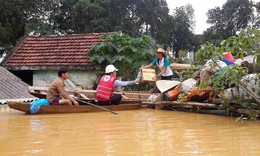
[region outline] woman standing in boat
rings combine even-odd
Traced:
[[[117,80],[116,76],[116,72],[119,70],[113,66],[115,65],[109,65],[105,68],[105,72],[106,74],[100,79],[99,84],[97,88],[96,96],[96,100],[98,105],[107,105],[112,104],[117,105],[121,102],[122,96],[121,94],[114,94],[115,90],[115,87],[120,86],[125,86],[137,84],[139,83],[139,80],[137,79],[133,81],[123,81]]]
[[[79,103],[72,97],[71,97],[65,89],[64,86],[64,80],[68,79],[69,77],[69,73],[67,69],[63,68],[58,70],[58,77],[52,82],[47,92],[46,100],[47,99],[49,101],[51,105],[64,104],[70,105],[74,104],[75,105],[79,105]],[[63,99],[60,98],[62,97]]]
[[[160,48],[158,48],[155,52],[157,56],[157,58],[153,60],[154,61],[150,64],[143,67],[141,68],[149,69],[147,68],[151,68],[156,65],[157,65],[160,70],[160,73],[155,76],[157,77],[161,76],[161,80],[171,80],[173,77],[173,73],[171,69],[170,68],[170,64],[168,58],[166,56],[166,51],[164,49]]]

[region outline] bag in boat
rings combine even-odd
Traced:
[[[167,98],[168,99],[171,101],[173,101],[177,100],[178,97],[181,92],[181,90],[177,89],[172,89],[168,91],[165,93],[165,95]]]
[[[206,86],[206,88],[200,90],[198,87],[194,87],[191,91],[189,91],[187,95],[180,100],[180,102],[184,102],[193,101],[202,102],[207,101],[205,100],[211,101],[212,97],[210,95],[212,94],[210,94],[212,90],[212,87],[210,86]]]
[[[176,89],[178,89],[185,93],[186,94],[188,94],[189,91],[197,85],[197,81],[195,79],[191,78],[190,78],[186,80],[181,83],[179,83],[181,84],[177,86]]]
[[[34,114],[35,113],[37,113],[41,106],[44,105],[50,105],[49,101],[45,99],[36,99],[38,100],[33,100],[35,101],[31,102],[30,107],[30,112]]]
[[[154,103],[161,100],[162,96],[162,94],[160,93],[152,93],[148,98],[148,100],[146,101]]]
[[[230,60],[232,63],[236,61],[233,56],[232,53],[228,52],[226,52],[222,54],[224,55],[226,59]]]

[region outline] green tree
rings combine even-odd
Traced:
[[[111,2],[108,7],[109,7],[108,10],[111,10],[107,12],[110,23],[109,23],[111,30],[116,31],[121,31],[132,36],[139,36],[140,34],[140,28],[142,24],[140,14],[138,14],[138,4],[141,4],[142,2],[143,1],[138,1],[120,0],[113,0],[115,1],[111,1]]]
[[[178,58],[178,51],[183,50],[193,50],[192,40],[194,39],[194,35],[192,32],[194,23],[193,19],[194,15],[194,11],[191,5],[187,5],[175,9],[174,15],[175,25],[173,34],[172,39],[173,49],[177,52],[176,54]]]
[[[174,43],[173,40],[174,40],[173,36],[175,36],[174,33],[175,33],[176,21],[173,16],[168,15],[163,18],[160,18],[160,21],[157,23],[156,28],[157,29],[153,36],[159,44],[161,44],[165,49],[169,48],[173,48],[174,47]]]
[[[31,19],[26,22],[25,29],[25,34],[44,35],[52,35],[54,33],[52,28],[51,24],[50,24],[44,19],[33,18]]]
[[[165,0],[144,0],[140,1],[118,0],[94,0],[65,0],[59,2],[59,6],[58,4],[51,14],[51,23],[53,23],[54,28],[57,32],[66,33],[81,33],[100,32],[117,31],[121,31],[130,35],[134,36],[138,36],[142,34],[152,35],[156,33],[156,26],[159,21],[168,15],[168,8]],[[165,7],[161,7],[162,5],[166,5]]]
[[[148,36],[135,37],[131,37],[126,34],[115,34],[110,35],[104,35],[103,38],[104,42],[99,43],[92,47],[89,54],[89,61],[96,63],[100,65],[103,71],[108,64],[112,64],[116,66],[119,70],[119,75],[127,79],[131,79],[137,76],[130,73],[137,73],[142,64],[143,65],[149,64],[151,60],[155,57],[154,51],[158,46],[152,38]]]
[[[51,9],[51,5],[49,1],[47,0],[37,0],[33,1],[25,0],[0,0],[0,13],[1,11],[0,18],[0,47],[5,47],[7,51],[11,49],[17,42],[19,39],[25,35],[27,27],[26,24],[33,19],[41,19],[47,17],[49,9]]]
[[[191,9],[182,9],[186,13],[175,16],[168,15],[169,9],[165,0],[141,0],[137,1],[121,0],[60,0],[54,1],[44,0],[40,1],[16,0],[12,0],[8,1],[4,0],[0,0],[0,10],[2,13],[0,16],[0,47],[5,47],[6,50],[10,50],[22,36],[29,34],[63,34],[80,33],[103,32],[112,32],[121,31],[132,36],[148,35],[153,37],[158,43],[162,45],[165,49],[169,47],[177,50],[181,49],[185,50],[190,49],[193,41],[190,32],[191,26],[186,23],[191,21]],[[180,17],[186,15],[182,18]]]
[[[100,31],[106,32],[110,30],[106,26],[109,25],[109,20],[107,19],[106,12],[107,12],[106,8],[102,7],[103,4],[105,6],[108,2],[109,1],[96,0],[98,1],[84,0],[62,0],[64,1],[60,1],[59,5],[56,5],[56,6],[51,13],[50,20],[51,23],[53,23],[53,28],[56,32],[64,34],[77,33],[81,33],[102,32]]]
[[[255,6],[253,2],[249,0],[227,0],[227,1],[222,7],[222,8],[218,7],[209,10],[207,13],[208,18],[207,23],[211,24],[212,26],[205,31],[206,40],[210,40],[219,45],[221,40],[227,39],[229,37],[234,35],[239,31],[243,30],[244,29],[251,24],[251,25],[255,25],[256,21],[254,20],[255,18],[254,14],[253,14]]]
[[[259,2],[255,4],[256,14],[255,18],[253,23],[256,23],[252,26],[255,28],[260,28],[260,2]]]

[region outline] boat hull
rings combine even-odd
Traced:
[[[48,114],[67,113],[82,113],[99,112],[106,111],[97,107],[85,105],[76,106],[60,105],[43,105],[39,110],[36,114]],[[119,105],[103,106],[101,107],[108,109],[112,111],[133,110],[136,110],[141,108],[142,106],[142,104],[123,104]],[[16,110],[24,112],[27,114],[31,114],[30,109],[30,104],[28,103],[23,102],[9,101],[8,104],[9,107]]]

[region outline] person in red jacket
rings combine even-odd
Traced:
[[[100,79],[99,84],[97,88],[96,96],[96,100],[98,105],[107,105],[112,104],[117,105],[121,102],[122,96],[121,94],[114,94],[116,86],[125,86],[137,84],[139,83],[139,80],[137,79],[133,81],[123,81],[117,80],[116,76],[116,72],[119,70],[113,66],[115,65],[109,65],[105,68],[105,72],[106,74]]]

